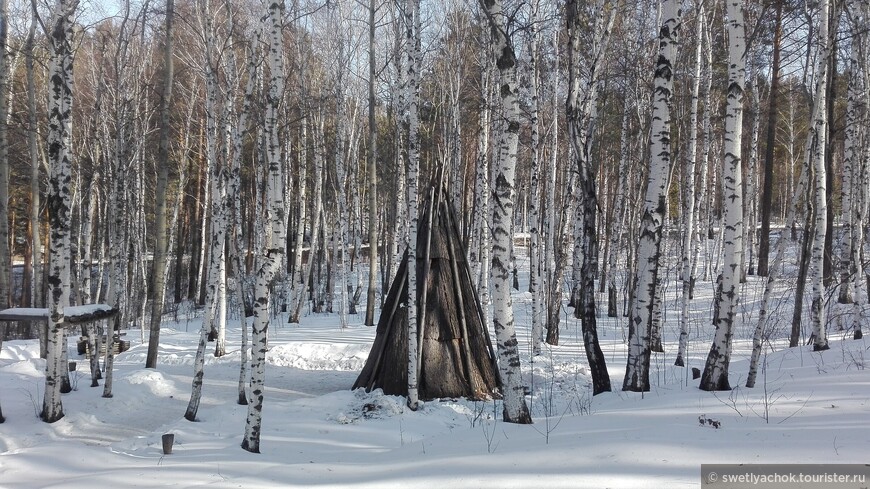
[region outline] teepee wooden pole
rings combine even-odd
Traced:
[[[435,186],[430,189],[429,197],[426,236],[426,240],[424,248],[422,280],[418,280],[418,287],[423,283],[423,288],[420,301],[418,305],[418,325],[417,323],[418,351],[417,373],[418,387],[423,361],[423,346],[424,342],[423,334],[425,330],[427,303],[431,265],[431,252],[432,230],[433,215],[435,207]]]
[[[464,293],[460,279],[460,274],[454,243],[459,243],[459,239],[456,235],[455,221],[449,206],[445,202],[445,217],[447,221],[446,226],[448,246],[447,245],[451,269],[451,276],[453,283],[454,294],[458,303],[458,316],[462,333],[461,344],[463,353],[462,358],[463,366],[466,371],[466,375],[473,397],[477,395],[477,390],[473,384],[472,355],[469,342],[470,338],[467,322],[465,315],[465,308]]]

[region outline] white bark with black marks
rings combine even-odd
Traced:
[[[596,2],[594,11],[595,19],[593,45],[585,57],[580,32],[584,19],[582,8],[576,0],[569,0],[566,5],[566,18],[568,27],[569,93],[566,106],[569,140],[572,145],[578,178],[575,193],[575,230],[574,241],[575,251],[574,316],[580,318],[585,350],[593,383],[593,395],[612,390],[603,353],[598,342],[596,312],[595,283],[599,256],[597,210],[598,206],[596,170],[590,154],[591,137],[595,123],[599,78],[602,71],[616,12],[615,6],[604,0]]]
[[[406,158],[407,170],[407,216],[409,225],[407,238],[408,301],[407,305],[408,325],[408,406],[415,411],[418,406],[418,387],[419,365],[418,351],[420,342],[417,295],[417,251],[416,247],[418,231],[418,181],[420,150],[419,112],[420,94],[421,45],[420,34],[420,0],[406,0],[403,13],[405,34],[404,43],[404,65],[406,69],[405,99],[408,108],[405,121],[405,131],[407,135],[407,154]]]
[[[253,350],[247,416],[242,448],[250,452],[259,453],[263,403],[264,399],[267,335],[270,319],[271,285],[284,260],[286,239],[284,179],[279,128],[279,119],[281,100],[284,90],[283,2],[278,0],[264,0],[264,6],[268,13],[266,29],[268,78],[268,91],[265,102],[264,131],[266,178],[265,186],[266,196],[265,242],[256,259],[256,277],[254,311],[254,321],[252,329],[252,340]]]
[[[35,6],[32,10],[31,24],[25,45],[25,64],[27,91],[28,149],[30,160],[30,201],[29,225],[31,230],[32,268],[33,272],[30,293],[30,307],[39,307],[43,305],[42,296],[42,242],[40,226],[40,191],[39,150],[37,140],[37,119],[35,75],[34,70],[34,44],[38,20]]]
[[[529,292],[531,296],[531,318],[532,322],[531,333],[532,351],[535,355],[540,354],[543,341],[544,322],[543,317],[545,308],[543,282],[543,263],[541,258],[540,207],[540,199],[541,161],[543,153],[541,145],[539,111],[540,69],[538,65],[538,32],[537,25],[540,0],[535,0],[531,6],[532,16],[529,28],[529,58],[527,63],[528,95],[530,102],[531,149],[532,155],[530,174],[529,217],[529,259],[530,265]]]
[[[205,0],[198,6],[205,40],[204,78],[206,83],[205,106],[206,128],[206,167],[202,173],[208,178],[203,188],[211,187],[209,193],[219,192],[221,187],[219,183],[212,182],[220,175],[215,175],[216,170],[217,120],[217,91],[213,49],[215,45],[214,31],[209,0]],[[194,369],[190,399],[184,417],[191,422],[196,420],[201,399],[204,373],[205,354],[208,338],[216,311],[214,304],[214,293],[218,284],[209,284],[206,293],[206,305],[200,330],[200,337],[194,360]],[[211,208],[213,226],[222,224],[217,222],[219,204],[212,195],[210,206],[203,210],[204,214]],[[221,239],[217,257],[211,256],[208,264],[214,263],[216,277],[220,262],[223,257],[223,239]],[[203,240],[203,254],[205,254],[207,243],[211,243],[211,254],[216,253],[215,237],[213,228],[211,240]],[[203,234],[206,227],[203,220]],[[210,264],[207,269],[212,270]]]
[[[808,274],[811,282],[811,301],[810,316],[813,338],[813,350],[818,351],[829,349],[826,332],[826,324],[824,272],[823,267],[828,218],[827,213],[827,170],[825,156],[828,128],[827,111],[827,74],[831,49],[831,41],[829,32],[830,0],[820,0],[817,66],[816,64],[815,92],[810,132],[808,139],[809,148],[806,154],[810,160],[808,164],[813,170],[813,183],[814,197],[813,201],[814,225]]]
[[[635,290],[630,311],[627,366],[622,390],[639,392],[649,390],[650,338],[654,305],[657,289],[659,255],[661,251],[662,229],[665,218],[668,176],[671,164],[671,102],[674,83],[673,79],[681,21],[681,13],[678,0],[661,0],[662,23],[659,33],[659,49],[655,66],[653,112],[651,124],[650,155],[650,167],[646,193],[641,212],[641,222],[635,271]]]
[[[532,421],[525,398],[525,388],[521,375],[521,365],[514,325],[514,317],[511,293],[511,252],[513,236],[514,187],[520,126],[520,113],[517,77],[517,61],[508,28],[508,21],[500,0],[480,0],[490,26],[491,46],[499,73],[499,94],[503,120],[498,133],[496,146],[497,156],[493,168],[492,213],[492,246],[491,269],[493,312],[493,325],[496,337],[498,363],[502,382],[504,403],[503,418],[506,422],[528,424]]]
[[[678,366],[685,366],[689,328],[689,307],[697,261],[696,257],[699,230],[696,218],[696,179],[698,144],[698,109],[699,103],[702,60],[703,28],[706,18],[703,4],[699,2],[696,20],[696,40],[691,97],[689,124],[689,136],[685,167],[683,173],[683,219],[682,226],[683,236],[681,266],[681,276],[682,286],[680,300],[680,331],[677,356],[674,363]]]
[[[488,53],[484,53],[480,62],[481,66],[481,104],[479,111],[474,199],[471,230],[468,251],[468,259],[470,263],[472,279],[480,292],[481,303],[484,308],[488,308],[489,301],[488,280],[485,276],[489,274],[485,265],[486,248],[488,241],[487,219],[489,206],[489,163],[490,153],[489,148],[491,109],[491,93],[492,63]]]
[[[366,172],[368,189],[368,231],[369,253],[369,277],[368,281],[366,311],[364,324],[368,326],[375,326],[375,317],[379,252],[378,239],[378,198],[377,157],[377,128],[375,104],[376,48],[375,40],[376,36],[376,0],[370,0],[369,6],[368,99],[368,139],[366,148],[367,168]],[[299,200],[304,202],[304,193]]]
[[[73,86],[72,17],[78,5],[77,1],[58,0],[51,10],[51,21],[46,27],[50,48],[48,114],[48,132],[47,136],[49,168],[48,205],[50,244],[48,282],[48,301],[49,319],[48,352],[45,369],[45,387],[41,417],[44,422],[52,423],[64,417],[61,395],[62,377],[65,370],[62,363],[66,346],[64,330],[64,308],[69,305],[70,287],[71,184],[72,180],[72,92]]]
[[[0,307],[5,308],[10,305],[11,260],[9,242],[9,175],[8,152],[8,115],[10,74],[7,60],[8,46],[8,0],[0,0]]]
[[[848,278],[841,286],[846,287],[850,285],[854,292],[852,298],[851,326],[854,338],[859,339],[863,337],[862,325],[866,316],[868,304],[867,289],[867,278],[863,264],[864,227],[867,220],[870,183],[870,152],[866,146],[868,133],[866,125],[870,92],[868,84],[868,53],[870,5],[866,2],[859,2],[854,0],[847,3],[847,12],[850,22],[851,33],[854,37],[850,54],[850,72],[846,127],[845,157],[851,170],[851,195],[848,216],[846,211],[844,187],[844,234],[846,230],[845,223],[850,222],[848,241],[849,263]],[[847,166],[844,160],[844,173]]]
[[[743,4],[741,0],[728,0],[726,13],[728,38],[729,71],[724,141],[724,156],[722,172],[723,192],[723,267],[721,277],[721,290],[714,299],[718,313],[714,318],[715,334],[700,381],[700,388],[707,391],[731,389],[728,377],[733,334],[741,319],[738,309],[744,234],[741,160],[742,156],[742,131],[745,76],[745,42]]]

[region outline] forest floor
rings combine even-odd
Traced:
[[[735,334],[730,376],[732,392],[700,392],[690,367],[702,368],[712,337],[712,283],[700,281],[693,303],[687,368],[672,366],[677,347],[677,281],[665,281],[664,353],[653,356],[650,393],[620,392],[626,359],[626,317],[599,317],[599,334],[615,391],[592,397],[579,324],[567,306],[563,312],[561,343],[538,356],[529,355],[530,294],[515,291],[516,323],[534,425],[504,424],[499,403],[448,399],[426,402],[418,412],[408,410],[402,398],[349,390],[367,357],[376,329],[362,325],[363,315],[352,316],[343,330],[336,314],[306,314],[299,326],[276,320],[270,330],[261,454],[241,450],[247,407],[236,404],[239,369],[239,321],[229,321],[229,354],[219,359],[207,354],[203,395],[197,423],[182,418],[189,399],[200,317],[179,312],[167,316],[161,335],[158,369],[143,369],[147,347],[138,330],[127,331],[132,348],[116,357],[112,399],[101,398],[102,388],[91,388],[84,358],[76,355],[75,338],[70,338],[70,358],[80,366],[71,376],[76,390],[63,396],[65,418],[49,426],[38,419],[45,376],[36,341],[6,341],[0,352],[0,401],[7,422],[0,424],[0,488],[87,487],[316,487],[439,488],[443,487],[652,488],[701,487],[701,463],[845,464],[870,462],[870,344],[842,330],[833,305],[828,326],[832,349],[815,354],[808,346],[787,349],[792,301],[787,282],[777,294],[756,388],[744,388],[762,281],[750,276],[743,289],[742,321]],[[162,454],[161,435],[172,432],[176,440],[171,455]]]

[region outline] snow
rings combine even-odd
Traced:
[[[562,344],[532,358],[529,353],[529,294],[513,292],[525,378],[532,390],[528,400],[535,424],[519,426],[502,422],[500,403],[448,399],[425,402],[417,412],[410,411],[402,398],[349,390],[366,358],[376,329],[362,325],[362,315],[349,317],[349,327],[342,329],[336,314],[307,314],[300,325],[288,325],[282,316],[270,329],[261,455],[240,449],[247,407],[237,405],[240,324],[231,321],[227,355],[219,359],[207,354],[203,394],[198,423],[182,418],[189,398],[199,323],[198,317],[167,319],[162,330],[158,370],[143,369],[147,346],[133,330],[127,336],[133,346],[115,357],[114,398],[102,399],[102,388],[91,388],[86,367],[70,373],[75,390],[62,398],[66,417],[51,425],[39,421],[45,366],[35,341],[6,341],[0,352],[0,401],[6,422],[0,425],[0,488],[83,487],[281,487],[428,488],[435,487],[662,488],[699,487],[701,463],[866,463],[870,447],[870,372],[866,368],[870,345],[829,324],[831,350],[814,354],[810,347],[786,348],[790,292],[781,290],[773,320],[780,322],[766,352],[756,389],[744,388],[760,283],[752,277],[744,287],[744,324],[736,332],[730,378],[735,390],[715,393],[700,392],[688,369],[702,366],[713,335],[709,324],[711,284],[700,283],[694,303],[687,369],[672,366],[678,331],[675,300],[666,301],[665,354],[653,357],[650,392],[643,394],[617,391],[592,397],[577,319],[563,317]],[[600,336],[614,387],[620,388],[625,366],[625,318],[599,317]],[[162,434],[175,434],[172,455],[162,454]],[[70,359],[86,365],[70,338]],[[666,290],[673,295],[680,289],[672,281]]]
[[[107,313],[112,311],[112,307],[106,304],[91,304],[87,305],[84,305],[65,307],[64,310],[65,317],[72,317],[88,315],[92,315],[100,313]]]

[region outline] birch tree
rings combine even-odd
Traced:
[[[759,308],[758,319],[752,340],[753,348],[750,357],[749,371],[747,376],[746,387],[750,388],[754,387],[758,371],[758,365],[762,350],[764,335],[769,332],[770,313],[769,308],[774,286],[781,279],[783,272],[783,262],[786,251],[786,246],[793,241],[788,233],[783,232],[777,242],[774,256],[768,267],[762,298]],[[794,195],[799,196],[806,195],[807,186],[810,178],[806,167],[800,174]],[[794,222],[801,202],[801,198],[793,198],[790,203],[785,223]]]
[[[243,140],[248,130],[248,119],[253,101],[254,89],[258,81],[257,75],[259,59],[256,53],[261,41],[259,28],[254,28],[248,34],[249,42],[245,50],[248,58],[247,69],[247,78],[241,111],[232,129],[232,153],[230,158],[227,200],[232,216],[232,229],[229,243],[230,253],[229,261],[232,266],[235,277],[235,292],[240,310],[239,315],[242,327],[240,351],[240,369],[237,402],[242,405],[247,404],[245,385],[249,375],[248,368],[250,347],[248,343],[246,290],[249,283],[242,257],[244,246],[242,232],[242,195],[241,167],[243,147]],[[301,244],[296,248],[301,251]],[[300,196],[304,199],[304,191]]]
[[[722,221],[723,229],[723,268],[721,276],[721,289],[715,296],[717,314],[714,318],[715,334],[700,381],[700,388],[707,391],[720,390],[730,390],[728,375],[733,334],[740,318],[738,309],[744,232],[743,213],[742,176],[741,172],[743,104],[745,77],[745,50],[743,0],[729,0],[726,7],[728,42],[729,70],[724,142],[724,156],[722,172],[724,204]]]
[[[7,126],[9,83],[9,78],[7,57],[8,45],[8,0],[0,0],[0,308],[9,307],[10,295],[11,263],[9,243],[9,214],[8,210],[9,198],[9,174]]]
[[[489,303],[488,280],[488,272],[485,266],[486,247],[488,236],[485,225],[489,207],[489,162],[490,150],[489,146],[491,121],[491,95],[492,61],[486,50],[482,50],[479,55],[480,83],[480,104],[478,116],[477,153],[475,168],[475,177],[474,200],[471,220],[471,230],[469,234],[468,259],[472,270],[471,275],[475,284],[481,292],[481,303],[483,307],[487,308]]]
[[[497,158],[493,169],[492,214],[492,232],[493,238],[491,264],[493,310],[493,324],[496,336],[499,370],[502,381],[504,401],[503,418],[506,422],[530,424],[532,420],[525,399],[518,346],[514,326],[514,317],[511,296],[510,270],[513,233],[514,187],[520,124],[520,117],[516,67],[517,60],[508,28],[508,19],[501,0],[480,0],[490,27],[492,49],[499,72],[502,119],[497,137]]]
[[[404,100],[407,105],[404,131],[407,135],[406,155],[407,171],[407,205],[408,231],[406,239],[407,252],[408,292],[407,310],[408,320],[408,406],[415,411],[418,405],[418,385],[419,365],[418,350],[420,346],[417,292],[417,251],[416,247],[418,231],[418,182],[420,147],[419,120],[418,114],[420,98],[419,92],[421,60],[420,19],[420,0],[407,0],[404,4],[403,19],[405,32],[404,41],[405,93]]]
[[[107,335],[103,397],[112,398],[114,351],[113,345],[119,338],[116,331],[127,324],[132,298],[137,295],[130,290],[130,262],[139,263],[130,259],[131,240],[140,240],[132,225],[134,221],[131,216],[136,215],[136,188],[135,113],[137,109],[134,86],[138,82],[137,75],[141,73],[134,64],[131,54],[131,44],[138,19],[133,21],[130,1],[124,1],[116,45],[111,55],[111,84],[107,90],[112,105],[108,115],[109,122],[104,129],[111,141],[108,152],[110,170],[107,180],[110,186],[108,208],[112,217],[108,223],[109,243],[110,278],[106,301],[120,311]],[[140,11],[138,15],[143,16],[144,12]]]
[[[746,83],[746,88],[749,93],[749,101],[748,106],[751,119],[748,153],[748,162],[744,186],[745,186],[744,210],[745,242],[744,260],[746,263],[745,274],[756,275],[757,246],[758,200],[757,196],[758,182],[758,161],[759,149],[758,144],[760,124],[760,98],[759,94],[760,86],[755,81],[757,67],[749,72]]]
[[[156,203],[154,232],[155,238],[149,295],[151,302],[148,349],[146,357],[146,368],[156,368],[162,315],[166,285],[166,267],[168,247],[166,218],[167,210],[166,188],[168,184],[170,131],[170,106],[174,73],[173,54],[172,50],[174,30],[174,0],[166,0],[163,57],[163,85],[158,108],[160,116],[160,131],[156,164],[158,169],[155,196]]]
[[[220,295],[220,291],[225,291],[225,264],[224,260],[225,238],[225,224],[222,220],[222,186],[220,181],[224,177],[217,162],[217,77],[214,52],[215,44],[215,34],[210,4],[210,0],[203,0],[197,4],[205,46],[204,72],[206,93],[205,98],[205,109],[206,125],[205,129],[206,149],[204,175],[208,177],[204,187],[210,186],[211,203],[207,208],[212,210],[212,235],[210,240],[206,241],[211,248],[208,261],[209,281],[206,287],[206,305],[200,330],[200,336],[194,360],[194,369],[190,399],[184,417],[190,421],[195,421],[200,403],[204,375],[205,351],[209,336],[214,328],[213,321],[225,321],[225,295]],[[207,249],[204,242],[203,253]]]
[[[49,210],[50,234],[50,246],[48,284],[49,328],[48,355],[46,362],[45,390],[41,415],[44,422],[52,423],[64,417],[64,413],[61,399],[61,378],[63,374],[62,351],[66,346],[64,328],[64,308],[69,305],[70,287],[70,239],[71,221],[70,216],[71,198],[72,152],[71,129],[73,51],[70,46],[73,34],[71,20],[79,1],[58,0],[50,10],[51,19],[49,24],[45,26],[50,48],[49,81],[48,157],[50,170],[47,204]]]
[[[629,327],[627,367],[622,390],[640,392],[649,390],[650,340],[650,331],[657,288],[659,255],[661,251],[662,231],[666,206],[666,188],[671,161],[671,107],[674,67],[681,24],[679,2],[675,0],[660,0],[662,24],[659,33],[659,48],[655,69],[650,148],[650,166],[646,193],[641,213],[641,222],[635,270],[635,290],[632,299]]]
[[[580,250],[580,266],[579,283],[575,283],[575,317],[580,316],[585,350],[591,372],[594,394],[610,391],[610,381],[604,357],[598,341],[596,317],[595,278],[597,272],[599,251],[597,227],[598,200],[596,186],[596,170],[590,156],[591,136],[598,97],[599,78],[615,17],[615,6],[604,0],[597,1],[592,14],[596,18],[593,30],[593,43],[587,59],[583,55],[581,32],[584,14],[576,0],[569,0],[566,4],[566,19],[568,28],[569,92],[566,108],[569,136],[576,162],[578,178],[576,196],[575,248]],[[585,74],[581,71],[584,67],[588,70]]]
[[[531,5],[531,16],[529,28],[529,57],[527,65],[528,87],[530,103],[531,148],[532,156],[530,172],[529,220],[529,260],[530,264],[529,291],[531,295],[531,331],[532,353],[538,355],[541,351],[544,325],[543,262],[541,256],[541,235],[540,231],[541,217],[540,213],[541,165],[543,151],[541,145],[539,111],[540,75],[538,60],[539,36],[537,24],[540,1],[536,0]]]
[[[276,0],[265,0],[263,5],[267,13],[266,22],[268,89],[265,102],[264,129],[265,168],[266,216],[265,238],[263,247],[257,257],[254,311],[254,321],[252,329],[252,340],[253,350],[247,415],[242,448],[253,453],[259,453],[265,382],[265,370],[268,328],[270,324],[271,285],[284,259],[284,249],[286,238],[285,221],[284,180],[278,119],[284,88],[284,63],[283,24],[284,2]]]
[[[854,292],[852,299],[851,324],[854,340],[863,338],[862,323],[868,306],[867,279],[863,263],[864,227],[867,221],[870,181],[870,152],[866,146],[868,135],[866,125],[870,92],[867,67],[868,59],[868,18],[870,7],[867,2],[847,1],[847,11],[851,33],[853,37],[850,54],[849,69],[849,80],[845,135],[843,221],[850,222],[848,241],[848,278],[851,282],[851,288]],[[846,172],[850,172],[849,207],[845,205],[847,192],[845,180]]]
[[[369,276],[367,292],[367,300],[364,324],[370,326],[375,325],[375,314],[378,267],[378,216],[377,139],[377,129],[375,115],[375,84],[376,62],[375,44],[376,30],[376,0],[369,0],[369,9],[368,84],[368,143],[366,148],[368,188],[369,195],[368,208]]]
[[[30,307],[38,307],[43,305],[41,272],[42,266],[42,241],[40,229],[40,173],[39,152],[37,138],[37,121],[36,92],[34,66],[34,44],[38,19],[36,7],[31,5],[31,24],[25,44],[25,63],[27,94],[27,117],[29,128],[27,134],[28,150],[30,162],[30,194],[29,223],[31,235],[31,258],[33,271],[30,294],[31,299]]]
[[[814,225],[808,274],[811,281],[811,322],[813,333],[813,350],[818,351],[829,349],[826,332],[824,269],[825,242],[828,224],[827,179],[827,169],[825,157],[828,129],[827,90],[829,62],[831,40],[829,32],[830,4],[829,0],[820,0],[817,64],[815,74],[815,91],[810,133],[808,137],[808,148],[805,155],[811,160],[807,163],[813,170],[813,184],[814,194],[813,205]]]
[[[351,154],[349,136],[352,132],[347,121],[354,118],[352,114],[347,113],[345,78],[350,55],[345,51],[344,14],[340,2],[337,0],[331,4],[328,26],[337,34],[334,42],[338,44],[337,58],[334,62],[334,71],[332,75],[334,82],[335,118],[335,135],[334,152],[335,174],[334,189],[337,202],[337,213],[338,241],[334,242],[337,253],[333,256],[337,267],[337,277],[340,284],[339,291],[339,321],[342,328],[346,328],[349,303],[348,290],[351,286],[347,255],[349,233],[348,226],[350,218],[347,202],[347,172],[348,155]],[[330,293],[334,289],[329,287]]]
[[[696,40],[689,119],[689,137],[684,171],[683,212],[683,236],[681,266],[681,275],[682,285],[680,301],[680,331],[677,355],[675,361],[675,366],[684,366],[688,341],[689,317],[689,307],[697,261],[696,254],[698,239],[698,224],[696,218],[696,183],[695,179],[697,164],[698,144],[698,109],[700,93],[703,35],[703,30],[706,19],[703,1],[698,1],[697,5],[696,28]]]
[[[224,108],[221,112],[219,98],[221,90],[218,84],[219,69],[218,64],[222,54],[217,52],[217,39],[210,0],[203,0],[201,13],[205,40],[205,56],[206,102],[205,106],[206,126],[206,171],[210,173],[210,188],[208,192],[210,196],[210,236],[206,242],[208,247],[206,273],[205,296],[205,310],[202,327],[208,331],[208,340],[215,340],[215,356],[222,356],[225,352],[226,308],[226,233],[228,222],[226,204],[226,163],[219,138],[231,101],[228,97],[223,97]]]
[[[575,184],[576,172],[571,171],[567,172],[567,183],[563,181],[564,190],[560,200],[556,194],[558,159],[563,156],[559,152],[560,143],[558,125],[558,106],[554,100],[553,119],[551,126],[550,155],[548,173],[548,186],[545,205],[548,209],[545,224],[547,234],[546,239],[545,263],[547,268],[546,281],[546,305],[547,309],[546,328],[546,342],[551,345],[559,345],[560,335],[560,319],[562,311],[563,283],[562,283],[568,257],[569,224],[573,221],[568,217],[573,214],[574,199],[567,196],[567,189],[571,189]],[[554,91],[558,94],[559,78],[557,74],[554,83]],[[557,67],[556,73],[561,72]]]

